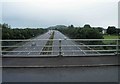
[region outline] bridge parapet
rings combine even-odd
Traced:
[[[42,56],[40,57],[46,56],[44,57],[51,56],[95,56],[112,55],[116,55],[120,53],[120,40],[118,39],[59,39],[61,40],[57,39],[49,39],[53,41],[52,45],[44,45],[47,43],[48,39],[27,39],[29,40],[1,40],[2,44],[1,49],[2,47],[2,49],[1,53],[3,57],[11,57],[15,56],[20,57],[35,57]],[[50,50],[45,50],[48,49],[49,49],[50,46]],[[40,54],[43,53],[45,54]],[[46,54],[49,53],[51,54]],[[34,46],[33,44],[34,42]]]

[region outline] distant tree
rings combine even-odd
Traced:
[[[38,35],[42,34],[48,30],[45,29],[39,29],[41,28],[37,29],[32,29],[28,28],[24,29],[19,29],[17,28],[11,29],[10,25],[3,23],[5,24],[1,24],[2,26],[2,39],[28,39],[32,37],[34,37]]]
[[[120,35],[120,29],[119,28],[115,29],[117,30],[117,34]]]
[[[68,26],[68,28],[75,28],[73,27],[75,26],[72,25]]]
[[[100,32],[104,31],[103,30],[103,29],[104,28],[100,27],[95,28]]]
[[[103,38],[102,34],[96,29],[92,28],[89,26],[85,26],[85,28],[79,28],[81,27],[77,28],[69,28],[69,27],[65,29],[59,29],[59,31],[68,36],[71,38],[76,39],[99,39]]]
[[[0,28],[2,28],[2,24],[0,24]]]
[[[11,26],[5,23],[2,25],[2,28],[11,28]]]
[[[84,28],[90,28],[92,27],[88,24],[86,24],[85,23]]]
[[[112,26],[109,26],[107,29],[107,33],[111,35],[112,34],[116,34],[117,32],[115,31],[117,31],[116,27]]]
[[[84,28],[82,29],[81,30],[79,36],[80,39],[102,39],[103,37],[98,30],[96,30],[92,28]]]

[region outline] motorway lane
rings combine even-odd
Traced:
[[[83,46],[77,46],[77,44],[73,41],[63,34],[61,32],[57,31],[54,30],[55,34],[55,38],[53,39],[58,39],[54,41],[54,45],[58,45],[59,46],[59,39],[63,39],[61,41],[62,51],[62,55],[65,56],[84,56],[89,55],[100,54],[100,53],[94,50],[93,50],[87,46],[82,43],[78,44],[81,45],[85,45]],[[57,50],[58,51],[60,51],[59,47],[54,47],[53,46],[53,51]],[[57,52],[56,55],[60,54]],[[84,51],[86,50],[91,50],[89,51]]]
[[[48,31],[48,32],[33,39],[32,41],[28,42],[27,42],[23,45],[21,45],[22,47],[17,48],[12,51],[19,51],[17,52],[12,52],[5,54],[10,56],[11,55],[23,56],[22,55],[26,56],[33,55],[40,55],[40,52],[29,52],[32,51],[41,51],[45,44],[46,44],[47,40],[48,38],[49,40],[50,34],[48,34],[52,31]],[[34,44],[35,42],[36,46],[31,46],[33,42]],[[47,39],[45,40],[34,40],[36,39]],[[27,51],[25,52],[19,52],[21,51]],[[39,45],[41,46],[38,46]]]
[[[53,55],[59,55],[59,38],[57,34],[59,34],[57,32],[59,31],[54,31],[54,35],[53,48]]]
[[[60,50],[59,47],[59,39],[61,39],[61,43],[62,53],[63,56],[78,56],[82,55],[82,56],[86,54],[86,53],[77,46],[76,45],[76,44],[67,37],[61,33],[62,32],[56,31],[54,29],[55,35],[54,39],[56,39],[58,40],[54,40],[53,46],[54,45],[58,45],[58,47],[53,47],[53,51],[57,51],[55,50],[59,51]],[[53,53],[57,55],[60,53],[56,52],[58,53]],[[71,46],[68,45],[73,45]],[[77,53],[76,51],[77,49]],[[65,45],[65,46],[64,47],[64,45]]]
[[[59,39],[61,39],[61,54],[64,56],[85,56],[85,55],[90,53],[84,52],[84,50],[83,50],[75,44],[75,42],[71,40],[60,32],[55,30],[51,30],[46,33],[35,38],[36,39],[47,39],[45,40],[35,40],[33,39],[32,41],[24,43],[24,44],[22,43],[21,45],[22,47],[14,49],[13,51],[19,51],[17,52],[11,52],[5,55],[9,55],[13,56],[11,55],[24,56],[29,56],[36,55],[40,55],[41,52],[49,38],[51,34],[49,34],[53,32],[53,31],[55,32],[54,35],[53,47],[51,48],[53,48],[52,51],[53,51],[51,55],[56,56],[60,55],[59,54],[60,48],[59,50],[59,46],[60,42],[59,44]],[[35,46],[31,46],[32,43],[34,43],[37,45]],[[21,51],[27,51],[25,52],[19,52]],[[32,51],[37,51],[35,52],[34,52]],[[40,52],[36,52],[38,51]],[[41,46],[38,46],[39,45]],[[70,46],[71,45],[73,46]]]

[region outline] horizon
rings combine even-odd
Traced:
[[[17,29],[34,28],[34,29],[37,29],[38,28],[46,29],[50,27],[55,27],[55,26],[66,26],[67,27],[70,26],[70,25],[63,25],[63,24],[60,25],[61,24],[53,25],[48,27],[40,27],[40,26],[39,27],[13,27],[9,24],[8,23],[5,23],[5,24],[8,24],[11,27],[11,29],[19,28]],[[108,26],[107,28],[101,27],[101,26],[92,26],[90,24],[85,24],[83,26],[74,26],[72,23],[71,25],[73,25],[74,27],[80,27],[80,28],[83,28],[85,25],[90,25],[91,26],[91,28],[103,28],[103,29],[107,29],[108,27],[114,27],[118,29],[116,26]],[[3,25],[4,23],[2,23]],[[1,23],[0,23],[1,24]]]
[[[34,27],[29,27],[31,26],[27,27],[12,27],[13,26],[9,24],[11,27],[11,28],[41,28],[45,29],[51,27],[58,26],[59,25],[63,25],[69,27],[67,26],[73,25],[75,27],[85,27],[83,26],[88,24],[85,24],[81,26],[76,26],[73,24],[68,25],[60,24],[53,25],[46,27],[40,27],[42,26]],[[109,26],[109,25],[107,27],[97,26],[93,26],[89,24],[90,26],[95,28],[99,27],[105,29],[107,29]],[[111,26],[113,26],[117,28],[116,26],[112,25],[110,25]]]

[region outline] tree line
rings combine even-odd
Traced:
[[[74,27],[73,25],[67,26],[62,25],[58,25],[54,27],[49,27],[48,29],[54,29],[58,30],[69,37],[73,39],[103,39],[103,33],[102,33],[104,29],[101,27],[92,27],[88,24],[84,25],[84,27]],[[47,29],[39,28],[36,29],[32,28],[33,29],[29,28],[22,29],[16,28],[11,28],[11,26],[7,24],[3,23],[5,24],[0,24],[0,25],[2,28],[2,39],[28,39],[34,37],[35,37],[46,32],[47,30]],[[116,35],[120,34],[120,29],[118,29],[113,26],[109,26],[106,30],[106,34],[112,35]]]
[[[105,29],[101,27],[92,27],[88,24],[85,24],[84,27],[75,27],[72,25],[71,25],[67,27],[66,25],[66,28],[57,28],[55,27],[56,30],[58,30],[69,37],[73,39],[103,39],[103,35],[106,34],[112,35],[116,35],[120,34],[120,29],[117,28],[113,26],[109,26],[107,27],[109,28]],[[105,31],[105,33],[102,32]]]
[[[5,24],[0,24],[0,25],[2,28],[2,39],[28,39],[34,37],[35,37],[44,33],[48,30],[47,29],[37,28],[38,29],[31,28],[33,29],[29,28],[22,29],[16,28],[11,28],[11,26],[7,24],[3,23]]]
[[[110,35],[120,35],[120,29],[113,26],[109,26],[107,29],[106,33]]]
[[[105,29],[101,27],[92,27],[88,24],[84,25],[84,27],[75,27],[72,25],[69,26],[65,28],[56,28],[54,29],[58,30],[69,37],[69,38],[74,39],[104,39],[103,35],[105,34],[114,35],[118,35],[120,33],[120,29],[118,29],[112,26],[110,26],[106,29]],[[102,41],[82,41],[80,42],[86,44],[91,45],[102,45],[106,44]],[[104,46],[102,47],[92,47],[94,50],[94,48],[97,49],[95,48],[102,49],[109,49],[110,47]],[[107,31],[106,32],[106,33],[103,34],[103,30]],[[110,48],[114,49],[116,47],[112,47]],[[78,43],[79,45],[80,40]]]
[[[102,39],[103,37],[102,33],[100,32],[102,32],[102,28],[93,28],[89,25],[84,25],[84,27],[75,27],[72,25],[69,26],[65,28],[56,29],[58,30],[69,37],[73,39]]]

